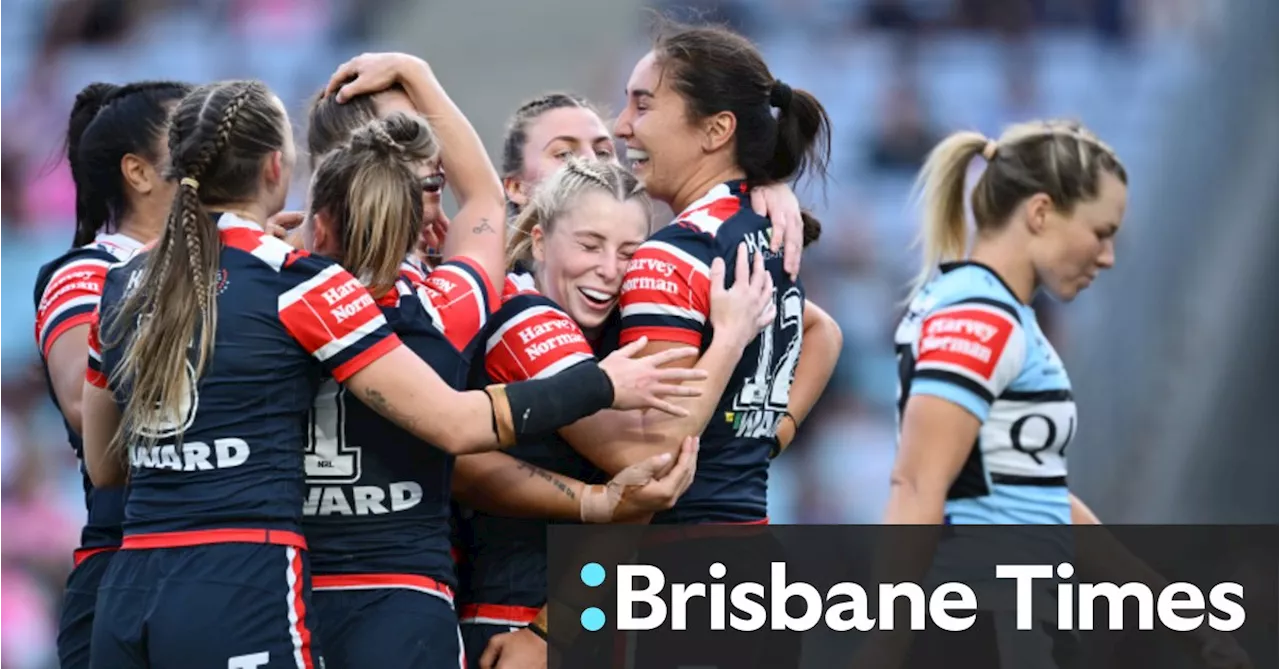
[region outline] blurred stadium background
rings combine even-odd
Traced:
[[[689,0],[650,7],[729,23],[761,45],[776,76],[821,98],[836,124],[832,173],[825,187],[805,187],[805,201],[822,215],[825,235],[805,257],[803,275],[813,300],[832,311],[844,328],[845,351],[827,394],[792,449],[773,467],[771,517],[777,523],[865,523],[878,521],[893,453],[894,360],[890,342],[903,287],[917,266],[912,241],[917,220],[906,199],[912,176],[930,145],[946,132],[967,126],[994,135],[1008,122],[1060,114],[1082,119],[1118,150],[1132,174],[1130,211],[1119,241],[1119,265],[1073,305],[1039,304],[1050,337],[1067,359],[1083,422],[1072,452],[1072,485],[1107,521],[1133,523],[1276,523],[1278,443],[1270,408],[1276,400],[1277,99],[1276,2],[1201,0]],[[2,623],[3,669],[55,667],[56,608],[83,514],[76,466],[40,374],[32,332],[32,286],[37,267],[70,244],[75,200],[67,163],[58,154],[71,101],[79,88],[95,80],[261,78],[301,117],[306,100],[345,59],[365,50],[407,50],[428,59],[496,156],[507,115],[524,99],[550,89],[574,89],[616,111],[630,67],[646,49],[644,5],[636,0],[468,0],[464,2],[377,0],[11,0],[0,34],[4,136],[0,168],[3,277],[0,463],[3,480]],[[301,182],[291,205],[301,206]]]

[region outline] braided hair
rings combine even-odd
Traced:
[[[127,342],[114,386],[128,388],[131,395],[112,448],[123,449],[126,435],[137,435],[148,441],[182,434],[181,415],[194,383],[201,377],[212,355],[217,321],[216,289],[221,245],[218,230],[206,208],[251,200],[259,194],[263,161],[286,146],[287,119],[277,100],[264,84],[254,81],[230,81],[199,87],[183,98],[175,110],[169,128],[170,165],[165,177],[181,182],[163,233],[143,268],[138,287],[126,296],[114,324],[125,327],[137,323],[136,334]],[[195,346],[194,362],[188,351]]]
[[[529,203],[512,222],[512,233],[509,238],[507,253],[508,265],[513,267],[518,263],[531,267],[533,263],[532,244],[532,229],[540,226],[545,233],[551,233],[558,219],[573,208],[582,193],[594,191],[606,193],[621,202],[639,199],[646,209],[646,221],[650,218],[651,204],[642,184],[629,170],[615,163],[569,157],[561,168],[536,189]]]
[[[311,188],[311,211],[326,213],[334,223],[335,233],[341,242],[340,262],[364,283],[373,297],[379,297],[392,288],[404,259],[413,249],[424,227],[424,214],[421,183],[415,168],[438,157],[438,143],[428,124],[417,116],[395,113],[383,119],[375,119],[356,129],[348,140],[327,152],[316,167]]]

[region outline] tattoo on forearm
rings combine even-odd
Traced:
[[[488,218],[482,218],[479,224],[471,229],[474,234],[493,233],[494,229],[490,224]]]
[[[376,412],[400,424],[404,428],[412,430],[416,423],[412,416],[397,413],[389,400],[374,388],[368,388],[361,395],[360,400]]]
[[[547,471],[524,462],[521,462],[517,464],[519,468],[528,472],[530,477],[539,477],[551,484],[559,490],[570,499],[576,499],[575,493],[569,486]]]

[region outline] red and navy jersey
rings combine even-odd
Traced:
[[[769,455],[777,443],[777,427],[789,403],[790,390],[801,349],[804,289],[785,272],[781,252],[770,252],[771,225],[751,209],[747,184],[741,180],[718,185],[679,215],[674,223],[660,230],[636,251],[627,269],[620,298],[622,323],[621,346],[645,336],[652,342],[665,341],[707,349],[713,334],[710,324],[710,266],[716,256],[725,259],[728,283],[732,285],[738,245],[745,242],[749,254],[763,253],[775,287],[776,320],[747,347],[703,435],[695,481],[672,510],[655,515],[654,523],[761,522],[767,518],[767,486]]]
[[[300,535],[305,489],[303,472],[309,413],[323,372],[342,382],[401,344],[369,294],[357,279],[334,262],[297,251],[250,222],[222,213],[217,223],[222,244],[217,286],[217,324],[213,354],[199,380],[188,362],[187,397],[179,412],[144,432],[156,442],[128,444],[131,475],[125,509],[124,540],[162,533],[191,532],[193,542],[209,530],[233,528],[279,530]],[[97,321],[91,325],[88,380],[103,388],[121,363],[124,339],[133,335],[137,322],[117,322],[119,304],[141,279],[148,250],[108,273]],[[129,388],[111,387],[121,405],[130,397]]]
[[[546,598],[546,533],[548,520],[500,517],[461,508],[458,520],[458,539],[466,559],[461,567],[464,587],[458,598],[463,604],[462,618],[471,622],[505,621],[521,625],[529,620],[508,617],[503,611],[541,607]],[[594,363],[595,353],[577,323],[549,299],[537,293],[527,275],[508,276],[505,301],[482,333],[470,375],[470,388],[482,388],[487,385],[550,377],[577,364]],[[521,442],[505,452],[536,466],[588,482],[603,482],[608,478],[556,434]]]
[[[304,506],[304,531],[309,544],[317,588],[419,587],[433,588],[420,577],[455,587],[450,537],[450,501],[454,457],[426,443],[377,414],[330,379],[322,385],[313,410],[306,459],[307,494]],[[386,319],[400,340],[454,388],[464,389],[470,360],[469,344],[488,318],[489,295],[494,291],[479,266],[468,258],[456,258],[438,266],[419,283],[402,276],[393,290],[377,301]]]
[[[110,266],[125,260],[142,246],[140,242],[119,234],[100,235],[90,244],[70,250],[40,268],[35,285],[34,296],[36,311],[35,336],[51,398],[61,412],[61,407],[53,390],[47,364],[48,355],[54,344],[61,336],[77,326],[90,324],[102,294],[103,284]],[[118,546],[120,542],[124,495],[122,488],[97,490],[92,485],[83,464],[83,447],[81,438],[64,419],[68,439],[81,465],[87,520],[81,536],[81,549],[104,548]]]
[[[500,303],[499,294],[492,286],[488,276],[479,265],[469,258],[459,257],[443,263],[434,269],[429,270],[415,258],[409,256],[401,266],[400,276],[410,281],[413,285],[426,287],[430,295],[430,303],[435,312],[448,313],[448,318],[436,318],[435,322],[451,343],[459,350],[465,350]]]

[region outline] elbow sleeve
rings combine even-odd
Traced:
[[[515,445],[522,437],[548,434],[611,406],[614,400],[614,390],[611,380],[595,361],[585,361],[551,377],[500,385],[492,385],[485,388],[493,406],[493,427],[503,447]]]

